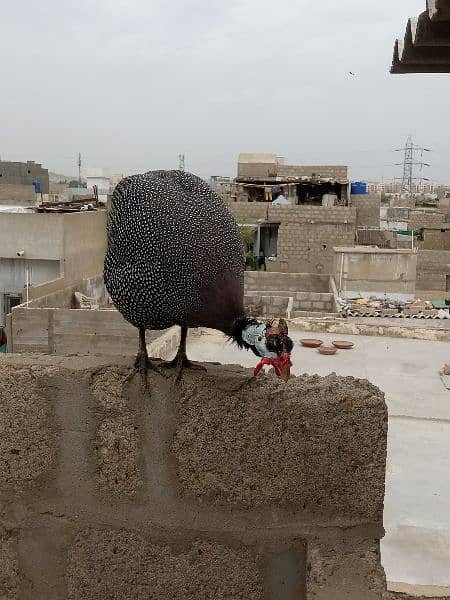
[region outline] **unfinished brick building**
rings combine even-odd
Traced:
[[[254,252],[258,255],[261,249],[267,258],[267,270],[280,272],[332,274],[333,265],[333,245],[354,245],[357,217],[368,226],[378,221],[373,217],[378,208],[372,206],[368,214],[360,202],[351,206],[347,166],[301,165],[284,165],[274,154],[240,154],[238,162],[238,175],[235,181],[236,192],[229,205],[239,225],[253,228],[255,232]],[[272,205],[272,190],[276,186],[280,187],[291,206]]]

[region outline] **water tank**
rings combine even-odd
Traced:
[[[351,185],[351,194],[354,195],[359,195],[366,194],[367,192],[367,184],[364,182],[353,182]]]

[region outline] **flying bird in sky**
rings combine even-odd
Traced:
[[[186,341],[188,328],[205,327],[222,331],[240,347],[251,351],[262,360],[255,370],[256,375],[264,364],[272,365],[277,375],[287,380],[290,374],[292,341],[289,337],[287,324],[282,320],[277,324],[260,322],[246,314],[244,307],[244,280],[245,258],[243,241],[238,227],[226,204],[203,180],[187,172],[162,170],[126,177],[115,187],[108,218],[108,247],[104,265],[104,282],[113,302],[124,317],[138,329],[140,343],[134,371],[139,372],[146,383],[148,368],[159,368],[148,356],[145,338],[145,330],[160,330],[176,325],[181,326],[181,338],[176,357],[168,366],[175,367],[178,379],[184,368],[200,366],[191,364],[186,355]]]

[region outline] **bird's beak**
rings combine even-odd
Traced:
[[[274,365],[275,371],[278,377],[282,378],[286,383],[290,378],[290,370],[292,363],[290,358],[290,354],[287,352],[283,352]]]

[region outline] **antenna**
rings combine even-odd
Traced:
[[[79,153],[78,156],[78,180],[79,186],[81,189],[81,163],[82,165],[81,158],[81,153]]]
[[[180,171],[185,171],[185,156],[184,154],[180,154],[178,155],[179,163],[179,167],[178,167]]]
[[[403,163],[397,163],[396,166],[403,166],[403,175],[401,192],[412,195],[413,191],[413,181],[417,179],[425,179],[422,177],[414,177],[413,175],[415,166],[419,166],[421,171],[425,165],[428,167],[431,165],[420,160],[416,161],[416,156],[422,158],[424,152],[430,152],[430,149],[425,148],[414,144],[411,136],[409,136],[404,147],[394,151],[404,152],[404,159]]]

